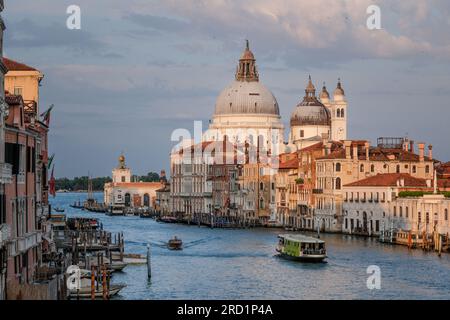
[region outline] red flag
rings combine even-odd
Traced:
[[[39,116],[43,117],[43,120],[48,127],[50,123],[50,118],[51,112],[54,106],[53,104],[51,105],[50,105],[49,109],[44,112]]]
[[[55,183],[54,172],[54,166],[53,164],[51,175],[51,177],[49,181],[49,194],[54,196],[53,197],[57,196],[56,195]]]

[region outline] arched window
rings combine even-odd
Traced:
[[[264,199],[262,198],[260,198],[260,209],[264,209]]]
[[[426,222],[428,225],[429,221],[429,212],[427,212],[426,215]]]
[[[401,205],[399,208],[399,216],[402,217],[403,215],[403,208]]]
[[[126,193],[125,196],[125,206],[128,207],[130,206],[131,202],[131,195],[128,193]]]
[[[360,167],[360,172],[364,172],[364,164],[361,164]]]
[[[428,164],[425,168],[425,172],[428,174],[430,171],[430,167]]]
[[[150,198],[148,193],[146,193],[143,198],[144,206],[149,207],[150,205]]]
[[[344,109],[341,109],[341,117],[344,118]]]
[[[408,218],[409,216],[409,209],[408,205],[405,209],[405,217]]]
[[[416,167],[415,164],[412,168],[412,173],[416,173]]]
[[[372,163],[371,167],[371,171],[372,173],[375,172],[375,167]]]
[[[342,171],[341,170],[341,164],[340,163],[336,163],[335,171],[338,172]]]
[[[395,218],[397,215],[397,210],[395,209],[397,209],[395,205],[393,208],[393,214]]]
[[[399,173],[400,173],[400,165],[397,165],[396,168],[396,172]]]
[[[448,209],[445,209],[444,212],[444,218],[446,222],[448,219]]]
[[[337,177],[339,178],[336,178],[336,188],[337,190],[341,190],[341,178]]]
[[[338,118],[341,117],[341,110],[339,109],[337,109],[337,116]]]
[[[260,182],[260,189],[261,191],[264,190],[264,186],[263,182]]]

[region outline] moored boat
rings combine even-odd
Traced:
[[[62,213],[66,210],[64,208],[56,207],[55,206],[54,210],[59,213]]]
[[[322,262],[326,257],[325,241],[321,240],[317,238],[307,236],[299,234],[283,234],[278,236],[279,241],[277,251],[280,255],[282,257],[294,260],[306,262]]]

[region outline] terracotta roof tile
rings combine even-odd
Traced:
[[[389,187],[389,186],[393,187],[397,186],[399,179],[404,181],[403,187],[427,187],[427,183],[425,179],[417,178],[410,176],[412,175],[401,173],[389,173],[387,174],[380,174],[364,179],[345,185],[347,187],[352,187],[357,186],[364,187],[368,186],[375,187],[385,187],[383,186]]]
[[[34,68],[19,62],[3,57],[3,62],[9,71],[39,71]]]

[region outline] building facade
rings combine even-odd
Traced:
[[[7,248],[7,242],[10,236],[10,226],[7,222],[6,200],[5,189],[5,185],[11,183],[12,179],[12,168],[10,164],[5,163],[5,124],[4,120],[8,112],[9,107],[5,100],[4,80],[7,69],[3,61],[3,33],[5,29],[5,24],[0,14],[0,299],[3,300],[6,298],[6,288],[7,266],[8,255]],[[4,6],[3,0],[0,0],[0,13],[4,10]]]
[[[122,154],[119,158],[119,163],[117,167],[112,170],[112,182],[104,184],[104,202],[107,206],[110,212],[123,212],[129,208],[146,208],[155,210],[156,202],[156,191],[164,186],[164,181],[156,182],[132,182],[132,170],[126,166],[125,160],[125,156]]]
[[[21,285],[31,285],[37,281],[36,274],[42,262],[42,229],[49,213],[47,176],[48,154],[48,122],[45,123],[39,120],[39,88],[43,75],[37,70],[24,64],[4,58],[3,62],[8,71],[5,77],[5,101],[8,106],[8,112],[5,124],[5,162],[12,167],[12,176],[11,183],[5,186],[5,193],[6,222],[10,228],[8,243],[7,274],[6,286],[8,299],[24,298],[20,289]]]
[[[317,171],[316,190],[317,202],[315,212],[315,219],[323,231],[340,232],[342,228],[343,218],[342,212],[343,195],[342,186],[366,178],[379,174],[388,173],[406,173],[416,178],[433,180],[434,162],[431,152],[425,157],[425,143],[418,143],[419,153],[414,153],[414,143],[401,138],[380,138],[376,147],[371,147],[369,141],[346,140],[341,143],[333,143],[329,142],[324,145],[324,156],[316,160]]]

